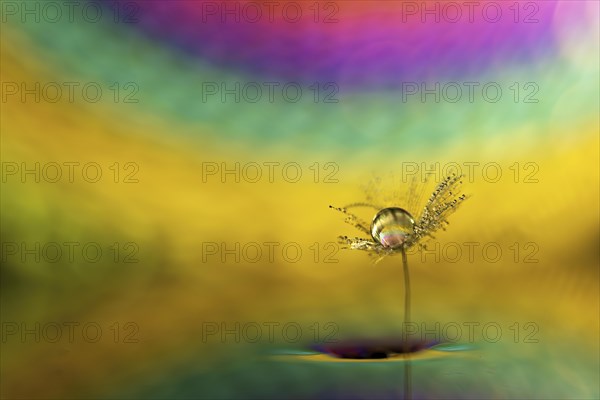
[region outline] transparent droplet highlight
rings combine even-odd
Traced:
[[[414,232],[415,221],[409,212],[401,208],[395,207],[391,207],[380,210],[373,219],[371,227],[371,234],[374,240],[386,248],[396,249],[402,247]]]

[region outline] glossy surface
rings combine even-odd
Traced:
[[[378,212],[374,218],[371,227],[371,234],[374,240],[385,247],[395,249],[399,248],[404,245],[414,232],[414,219],[405,209],[395,207],[386,208]]]

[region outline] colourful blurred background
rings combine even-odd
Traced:
[[[397,335],[403,315],[403,278],[399,259],[394,256],[374,266],[365,253],[337,249],[337,235],[360,235],[329,207],[365,200],[364,187],[376,176],[383,191],[401,200],[405,182],[429,172],[434,181],[459,164],[470,199],[450,218],[451,226],[432,241],[434,253],[410,253],[414,322],[428,326],[457,324],[465,329],[453,352],[428,351],[412,365],[413,398],[460,398],[599,399],[599,122],[599,7],[597,1],[452,2],[348,1],[328,2],[156,1],[57,2],[1,1],[1,135],[2,177],[1,208],[1,334],[0,393],[3,398],[402,398],[402,362],[323,362],[283,356],[308,350],[315,339]],[[502,337],[492,341],[478,328],[489,323],[501,328]],[[97,261],[80,249],[91,243],[103,250]],[[286,324],[302,327],[297,341],[281,331]],[[466,337],[465,323],[478,323],[473,340]],[[66,256],[67,243],[76,243],[72,259]],[[261,326],[259,341],[246,329]],[[468,257],[466,243],[475,243],[473,257]],[[270,260],[265,243],[276,243]],[[254,259],[257,242],[263,256]]]

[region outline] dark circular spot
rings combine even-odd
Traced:
[[[416,353],[430,348],[440,343],[439,341],[433,340],[412,339],[404,340],[400,338],[381,338],[377,339],[369,338],[344,340],[334,343],[316,344],[310,347],[314,350],[334,357],[348,359],[385,359],[400,354]]]

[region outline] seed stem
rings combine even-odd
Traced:
[[[408,340],[408,336],[406,335],[407,327],[411,319],[410,310],[411,312],[411,297],[410,280],[408,264],[406,251],[405,251],[404,246],[401,251],[402,257],[404,280],[404,289],[405,293],[404,306],[403,340],[403,351],[405,359],[404,378],[404,399],[408,400],[411,399],[411,375],[410,352]]]
[[[401,251],[402,255],[403,268],[405,287],[404,315],[404,329],[406,329],[408,323],[410,323],[411,317],[410,313],[411,309],[411,295],[410,280],[408,264],[406,251],[403,247]]]

